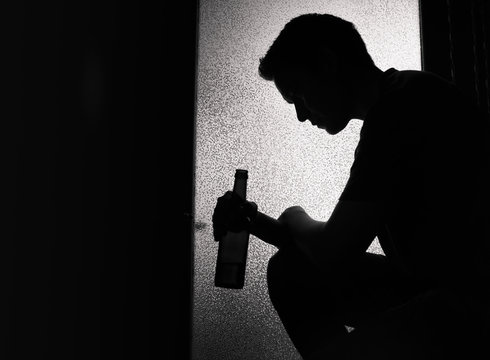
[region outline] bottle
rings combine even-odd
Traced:
[[[244,286],[246,263],[248,250],[249,236],[249,232],[245,230],[238,232],[233,232],[229,231],[219,240],[218,251],[215,275],[215,286],[218,287],[240,289]],[[246,200],[246,194],[248,174],[248,170],[237,169],[235,173],[233,192]]]

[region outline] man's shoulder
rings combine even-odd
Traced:
[[[403,70],[389,69],[385,74],[385,78],[383,82],[383,90],[384,94],[396,97],[398,95],[400,99],[414,98],[421,99],[430,99],[434,100],[438,98],[445,98],[454,96],[458,96],[458,91],[454,83],[434,73],[421,70]]]
[[[382,84],[380,98],[371,115],[383,119],[391,125],[399,125],[403,124],[411,126],[430,125],[438,126],[450,119],[456,121],[463,114],[468,114],[473,112],[474,105],[468,97],[464,94],[451,82],[436,74],[420,70],[394,70],[386,71]]]

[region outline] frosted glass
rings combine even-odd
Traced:
[[[216,199],[232,187],[235,168],[241,168],[249,170],[248,198],[257,202],[261,211],[276,217],[287,207],[301,204],[314,218],[326,220],[332,211],[347,180],[362,122],[354,121],[340,134],[332,136],[310,125],[296,120],[294,107],[284,102],[272,83],[262,80],[257,73],[258,62],[286,22],[298,14],[310,12],[331,13],[353,22],[361,33],[374,60],[380,68],[420,69],[419,13],[417,0],[332,0],[328,1],[284,0],[200,0],[200,11],[197,90],[195,215],[196,219],[195,238],[192,359],[196,360],[239,359],[301,359],[284,330],[269,300],[266,285],[266,265],[276,249],[251,236],[250,240],[245,285],[241,290],[216,288],[213,284],[218,245],[213,241],[211,219]],[[374,242],[370,251],[381,252],[378,243]]]

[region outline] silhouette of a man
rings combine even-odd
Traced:
[[[262,78],[273,81],[285,100],[294,106],[299,122],[308,121],[332,135],[343,130],[351,119],[361,119],[363,124],[349,179],[330,218],[326,221],[313,220],[299,205],[288,208],[276,220],[259,211],[255,202],[241,200],[229,191],[218,199],[213,216],[214,231],[217,238],[226,231],[247,228],[257,237],[278,247],[277,253],[270,259],[267,276],[270,298],[291,340],[304,359],[444,359],[488,352],[490,317],[489,173],[490,160],[488,122],[475,106],[450,83],[436,75],[421,71],[380,70],[373,62],[354,24],[328,14],[306,14],[293,19],[286,25],[260,62],[259,71]],[[371,254],[366,251],[376,236],[385,255]]]

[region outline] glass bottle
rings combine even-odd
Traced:
[[[241,289],[244,285],[246,264],[248,249],[249,237],[250,233],[246,229],[239,232],[228,231],[219,241],[218,251],[215,275],[215,286],[219,287]],[[233,191],[242,198],[246,200],[246,195],[248,174],[248,170],[237,169],[235,173]]]

